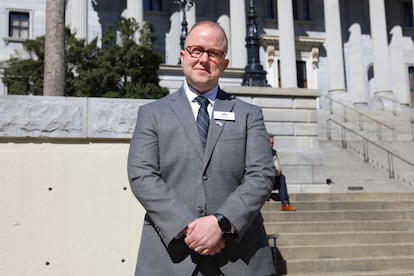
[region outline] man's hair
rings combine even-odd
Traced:
[[[191,32],[197,27],[203,25],[207,25],[213,28],[215,28],[221,31],[224,38],[225,46],[224,52],[227,53],[228,47],[228,39],[224,29],[218,23],[211,21],[199,21],[192,26],[187,35],[187,38]]]

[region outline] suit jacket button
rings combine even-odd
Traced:
[[[202,178],[204,181],[208,180],[208,177],[204,175]]]
[[[199,213],[203,213],[204,209],[200,206],[197,207],[197,212]]]

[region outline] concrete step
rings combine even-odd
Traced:
[[[299,211],[320,211],[325,210],[329,211],[342,210],[376,210],[397,210],[414,209],[414,201],[399,201],[398,205],[394,202],[386,201],[345,201],[341,202],[329,201],[325,202],[305,201],[297,201],[291,194],[291,202],[294,207]],[[280,201],[275,201],[271,200],[264,205],[262,209],[263,212],[272,211],[279,211],[281,206]]]
[[[306,273],[289,273],[289,276],[371,276],[369,275],[378,276],[410,276],[414,275],[414,271],[412,270],[398,270],[394,271],[375,271],[353,272],[328,272]]]
[[[377,220],[362,220],[344,221],[339,220],[335,221],[300,222],[286,222],[282,221],[278,222],[273,222],[265,221],[266,233],[290,233],[313,232],[329,232],[327,233],[338,231],[346,232],[363,231],[414,231],[414,227],[412,221],[406,220],[395,220],[391,221]]]
[[[299,210],[295,212],[279,212],[280,202],[272,201],[267,201],[262,210],[265,223],[265,229],[268,234],[277,234],[275,254],[278,271],[283,275],[287,273],[291,275],[414,275],[414,192],[371,193],[365,192],[351,193],[295,193],[290,195],[291,202]]]
[[[289,233],[280,233],[276,241],[277,246],[293,246],[301,245],[303,246],[314,245],[350,244],[374,244],[380,242],[385,244],[412,243],[414,242],[414,231],[366,231],[362,232],[354,231],[352,232],[311,232]]]
[[[392,244],[388,243],[362,244],[355,243],[343,244],[328,245],[288,246],[278,246],[279,249],[283,257],[288,260],[301,259],[321,259],[344,258],[354,258],[356,253],[354,249],[358,248],[358,255],[366,257],[396,256],[408,256],[413,254],[414,250],[414,242],[409,243],[396,243]]]
[[[286,264],[288,268],[287,273],[289,275],[296,273],[302,273],[306,271],[307,273],[318,273],[318,275],[324,275],[321,273],[328,273],[335,272],[333,273],[346,272],[370,272],[385,271],[390,270],[394,272],[396,268],[403,271],[414,271],[414,256],[400,256],[368,257],[360,255],[356,250],[354,258],[340,258],[318,259],[287,260]]]
[[[389,174],[383,167],[373,163],[365,163],[360,150],[362,147],[360,141],[358,146],[352,146],[358,143],[348,144],[348,149],[343,149],[341,145],[325,141],[320,141],[320,148],[324,156],[324,171],[325,177],[331,179],[333,183],[329,185],[331,193],[343,193],[356,188],[361,189],[365,192],[414,192],[414,187],[397,179],[390,179]],[[385,154],[381,155],[386,158]]]
[[[414,211],[407,209],[404,210],[401,209],[397,210],[324,210],[320,210],[288,212],[264,211],[262,213],[265,221],[275,221],[292,222],[296,221],[307,222],[325,222],[341,220],[342,221],[356,221],[365,220],[368,218],[371,220],[382,221],[405,220],[414,217]]]
[[[361,160],[366,153],[370,165],[379,169],[387,175],[384,177],[390,178],[390,169],[393,169],[393,174],[396,180],[411,188],[414,188],[414,143],[403,143],[401,144],[393,142],[378,142],[377,144],[381,146],[394,154],[392,158],[388,153],[379,147],[372,144],[368,144],[366,152],[364,153],[363,143],[360,141],[355,141],[347,143],[347,150],[350,151],[361,158]],[[391,163],[393,167],[389,167]]]
[[[290,199],[295,201],[314,202],[319,202],[323,203],[328,202],[335,202],[339,203],[344,202],[353,202],[357,201],[376,202],[389,202],[398,204],[403,201],[409,201],[414,202],[414,191],[408,193],[404,192],[399,192],[389,193],[379,192],[367,193],[363,192],[343,193],[314,193],[290,194]]]

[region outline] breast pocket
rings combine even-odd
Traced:
[[[221,136],[217,145],[217,149],[216,153],[220,156],[219,161],[221,168],[226,170],[226,173],[233,174],[235,173],[238,174],[242,171],[244,171],[245,162],[246,146],[246,138],[244,132],[238,131],[233,129],[233,131],[228,131]]]

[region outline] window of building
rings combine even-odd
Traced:
[[[277,17],[277,0],[265,0],[265,8],[266,6],[265,13],[265,18],[270,19],[276,19]]]
[[[310,19],[309,4],[309,0],[293,0],[293,4],[292,2],[293,8],[294,20],[303,21],[309,21]]]
[[[144,0],[143,6],[145,11],[162,11],[162,0]]]
[[[304,61],[296,61],[297,77],[297,87],[300,88],[306,88],[308,87],[307,82],[307,77],[306,62]],[[278,73],[279,71],[278,77],[278,81],[279,87],[282,87],[281,74],[280,60],[279,59],[277,64],[278,68]]]
[[[307,77],[306,62],[304,61],[296,61],[297,77],[297,86],[300,88],[307,88]]]
[[[402,18],[403,22],[402,22],[404,27],[414,27],[413,10],[413,4],[412,0],[408,1],[404,1],[403,4],[403,14]]]
[[[309,21],[310,19],[310,9],[309,0],[292,0],[293,12],[294,18],[295,20],[304,21]],[[277,17],[277,0],[265,0],[265,18],[272,19],[276,19]]]
[[[370,81],[374,79],[374,67],[372,63],[370,64],[369,65],[367,71],[367,75],[368,81]]]
[[[29,33],[30,23],[29,25],[30,14],[27,12],[14,11],[10,11],[9,14],[9,26],[8,37],[14,39],[22,40],[30,38],[29,37]]]
[[[414,105],[414,66],[410,66],[408,67],[409,83],[410,92],[411,102],[411,106],[413,109]]]

